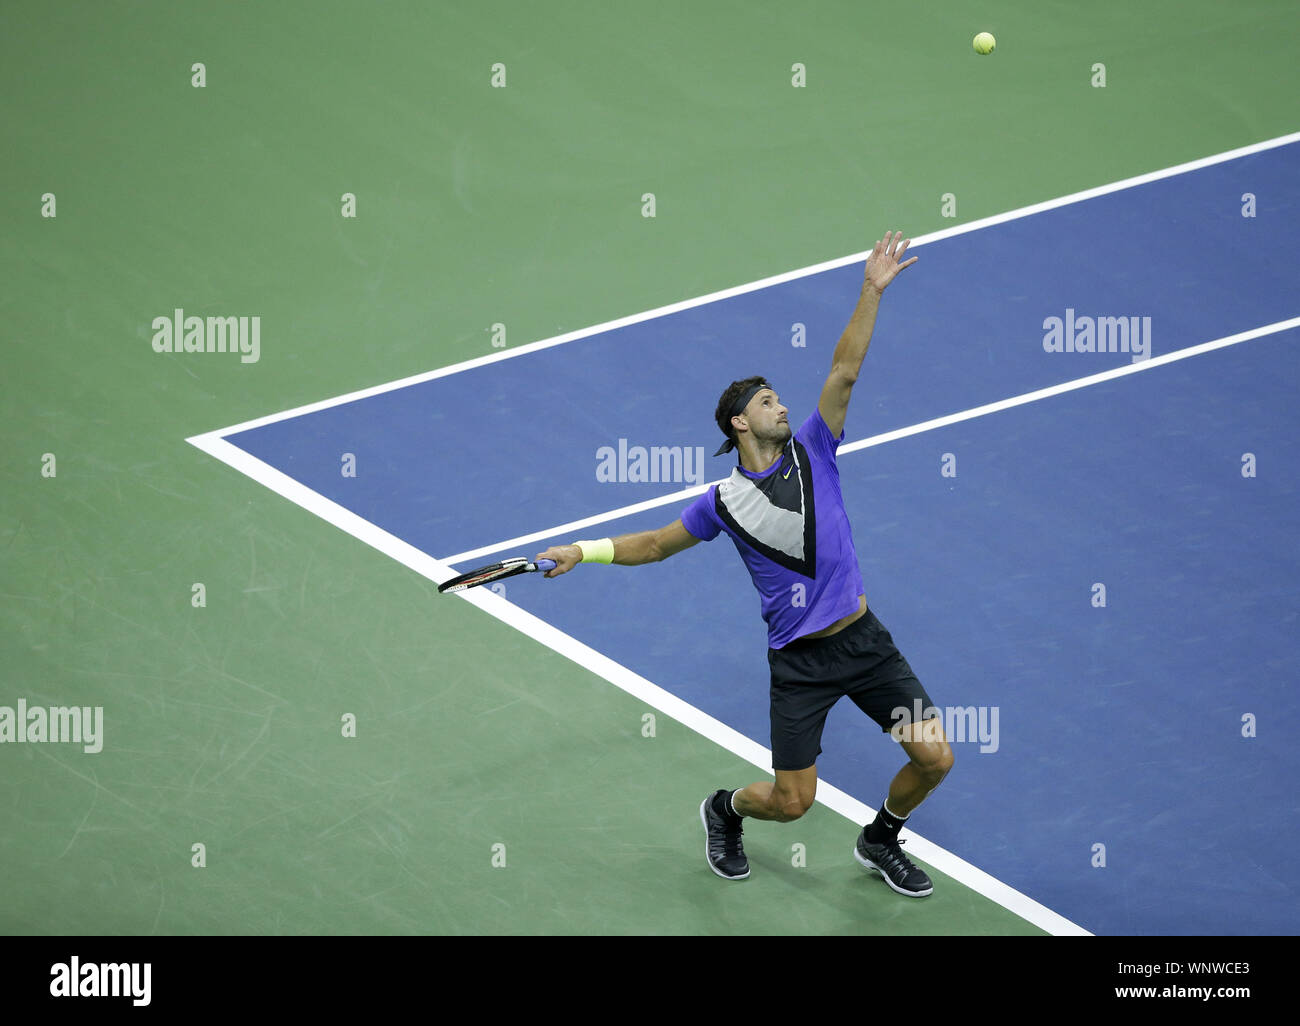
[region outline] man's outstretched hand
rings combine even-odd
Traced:
[[[569,571],[582,561],[583,553],[581,548],[576,545],[560,545],[551,547],[534,557],[534,561],[545,559],[553,560],[556,564],[555,568],[545,573],[544,577],[549,578],[556,577]]]
[[[917,260],[915,256],[899,264],[911,239],[904,239],[900,231],[895,233],[887,233],[883,240],[877,241],[873,250],[866,261],[864,280],[864,289],[871,288],[880,294],[898,274]]]

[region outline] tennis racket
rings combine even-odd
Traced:
[[[439,593],[448,593],[457,592],[520,574],[532,572],[547,572],[556,568],[555,561],[548,559],[540,559],[536,563],[519,556],[476,569],[448,580],[438,586]]]

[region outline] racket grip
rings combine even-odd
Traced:
[[[548,559],[540,559],[536,561],[536,566],[538,570],[544,573],[555,569],[557,564],[554,560]]]

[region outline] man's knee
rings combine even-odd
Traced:
[[[803,816],[813,804],[815,798],[817,783],[816,766],[812,765],[804,769],[796,771],[775,770],[776,782],[770,794],[769,807],[774,818],[782,822],[788,822],[796,820]]]
[[[945,777],[952,768],[955,760],[951,745],[946,741],[931,743],[918,747],[909,753],[911,760],[926,779],[936,785]]]
[[[778,820],[782,822],[791,822],[800,818],[810,809],[814,802],[814,794],[806,792],[800,793],[785,793],[774,791],[772,796]]]

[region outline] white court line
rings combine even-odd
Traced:
[[[483,587],[457,594],[490,615],[567,658],[769,774],[773,774],[770,750],[534,615]],[[430,580],[440,583],[456,575],[451,567],[316,492],[223,439],[204,434],[187,439],[191,444]],[[1091,935],[1088,931],[939,846],[906,829],[899,836],[908,840],[910,854],[1050,934],[1060,935]],[[817,801],[857,824],[871,822],[877,811],[823,780],[819,780]]]
[[[839,456],[1054,396],[1153,368],[1300,326],[1300,317],[1295,317],[1137,362],[951,414],[842,445],[838,449]],[[540,531],[441,558],[443,562],[452,566],[509,548],[516,548],[561,535],[569,535],[590,527],[662,506],[684,501],[704,493],[716,481],[695,486]]]
[[[188,438],[189,443],[431,580],[442,582],[455,574],[449,565],[424,553],[225,441],[225,436],[387,392],[790,281],[864,260],[870,251],[865,251],[504,351],[284,411]],[[567,657],[770,774],[770,751],[599,653],[489,591],[475,588],[459,596]],[[1088,935],[1088,931],[912,832],[903,831],[917,857],[1051,934]],[[1298,132],[918,237],[911,245],[919,246],[1300,141]],[[824,781],[820,782],[818,800],[856,823],[868,822],[876,811]],[[859,448],[889,439],[882,437],[852,444]],[[674,496],[651,502],[662,505]]]
[[[839,258],[604,323],[342,395],[300,406],[213,431],[196,437],[220,437],[318,411],[537,351],[776,285],[865,260],[871,250]],[[911,240],[911,247],[916,247],[1200,169],[1300,141],[1300,131],[1079,192],[937,231]]]

